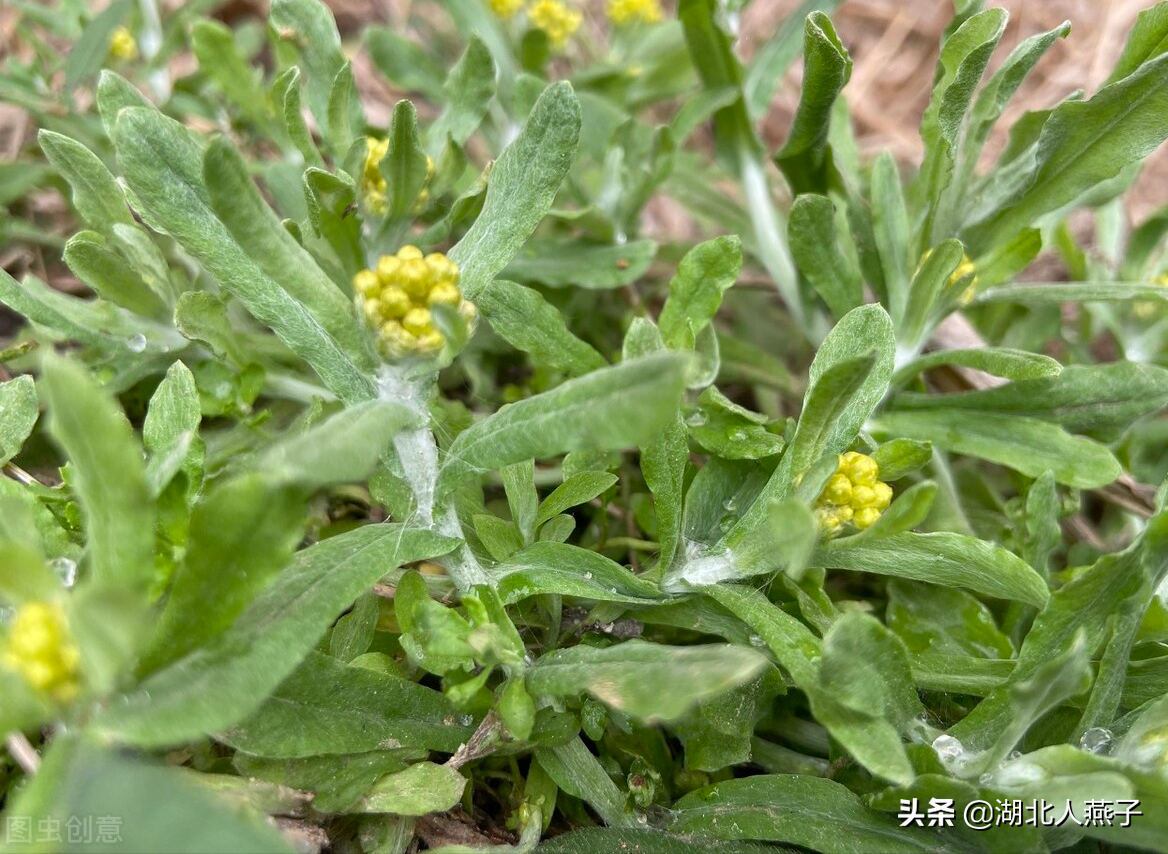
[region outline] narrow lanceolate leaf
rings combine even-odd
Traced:
[[[669,295],[661,311],[659,325],[665,342],[671,349],[693,349],[696,336],[712,319],[721,304],[725,291],[735,283],[742,265],[741,239],[732,235],[716,238],[696,246],[683,257],[669,286]]]
[[[828,134],[833,103],[850,78],[852,67],[851,58],[839,38],[829,18],[821,12],[814,12],[806,17],[804,40],[804,67],[801,99],[787,141],[774,159],[796,194],[826,191],[828,183]]]
[[[36,776],[8,803],[9,815],[26,817],[33,827],[72,828],[81,835],[87,827],[103,827],[95,820],[104,818],[110,830],[109,841],[91,845],[124,851],[174,851],[178,839],[190,850],[244,854],[288,854],[296,850],[269,823],[264,815],[214,791],[193,772],[143,758],[131,756],[70,734],[54,739]],[[89,846],[56,844],[55,850],[81,850]],[[85,824],[82,817],[94,819]]]
[[[106,708],[92,722],[94,729],[116,740],[145,747],[164,747],[230,728],[251,714],[301,661],[339,614],[381,577],[404,563],[436,557],[453,549],[457,542],[426,531],[409,530],[397,524],[369,525],[323,541],[298,553],[287,569],[247,608],[227,631],[141,682],[140,689]]]
[[[1017,600],[1041,607],[1049,596],[1045,580],[1023,561],[1002,547],[964,535],[947,532],[932,533],[901,533],[885,537],[847,537],[825,542],[812,557],[812,564],[833,568],[862,571],[963,588],[994,597]]]
[[[863,285],[859,272],[839,244],[836,218],[833,203],[825,196],[808,193],[798,196],[792,207],[788,224],[788,233],[793,257],[800,271],[824,300],[835,316],[840,317],[863,302]]]
[[[1079,488],[1095,488],[1112,482],[1122,474],[1122,467],[1106,447],[1089,439],[1071,435],[1057,425],[1031,418],[991,412],[979,412],[976,418],[956,410],[885,413],[873,422],[873,428],[892,435],[931,442],[938,447],[1005,465],[1033,478],[1051,470],[1059,482]]]
[[[489,50],[479,37],[472,35],[462,56],[451,70],[442,88],[446,98],[446,106],[443,112],[430,128],[429,135],[431,153],[435,154],[450,136],[458,146],[464,144],[479,126],[495,93],[495,65]]]
[[[984,219],[968,225],[961,236],[974,256],[1035,222],[1040,217],[1074,202],[1094,186],[1119,174],[1123,169],[1147,156],[1168,137],[1168,54],[1162,54],[1130,75],[1107,86],[1087,101],[1067,101],[1055,109],[1043,126],[1037,145],[1036,167],[1030,180],[1019,192]]]
[[[97,156],[82,144],[68,137],[46,130],[40,130],[38,140],[47,158],[71,186],[74,206],[89,226],[109,237],[115,224],[134,225],[125,197],[115,178]]]
[[[927,833],[901,827],[894,817],[865,807],[858,796],[842,784],[823,778],[799,775],[761,775],[725,781],[688,794],[673,805],[669,830],[679,833],[701,833],[718,839],[759,840],[789,843],[826,854],[853,854],[864,851],[879,851],[891,854],[952,851],[952,840],[946,840],[933,831]]]
[[[649,722],[674,720],[703,698],[716,695],[756,676],[766,665],[766,658],[752,649],[730,645],[703,645],[680,647],[631,640],[611,647],[599,648],[583,644],[546,654],[527,671],[527,686],[531,693],[572,696],[587,692],[616,709]]]
[[[538,595],[553,594],[602,601],[647,604],[658,601],[661,595],[656,586],[635,575],[628,569],[596,552],[569,544],[556,542],[538,542],[512,555],[495,568],[498,595],[508,604]]]
[[[533,458],[539,459],[577,450],[617,450],[638,445],[654,435],[676,409],[684,385],[687,360],[678,354],[660,354],[630,361],[571,380],[553,390],[507,406],[458,435],[447,452],[441,475],[448,488],[464,477]]]
[[[407,748],[453,752],[471,736],[471,727],[451,720],[461,716],[441,693],[404,679],[363,668],[347,666],[333,658],[313,651],[306,659],[249,718],[216,738],[251,755],[290,758]]]
[[[1127,76],[1145,63],[1154,60],[1168,51],[1168,4],[1161,2],[1155,6],[1140,12],[1130,33],[1124,50],[1107,81],[1108,85]]]
[[[538,364],[546,364],[577,377],[606,365],[604,358],[591,346],[574,335],[567,327],[562,314],[537,291],[503,279],[496,279],[476,298],[476,304],[495,332],[514,347],[530,354]]]
[[[372,368],[372,358],[358,325],[355,310],[338,285],[327,277],[312,257],[292,235],[262,197],[248,173],[247,165],[228,139],[221,137],[211,143],[205,155],[204,170],[211,207],[241,247],[263,272],[308,309],[320,324],[345,350],[350,357],[364,368]]]
[[[373,380],[359,369],[312,313],[266,274],[243,250],[213,211],[202,168],[203,155],[184,127],[154,111],[140,108],[126,108],[118,115],[114,135],[119,161],[131,189],[150,213],[151,220],[171,234],[259,320],[272,328],[280,338],[307,361],[331,390],[350,403],[374,397]]]
[[[108,393],[97,386],[87,373],[73,362],[51,356],[45,360],[41,387],[49,414],[49,431],[72,465],[74,472],[73,483],[85,517],[91,581],[104,586],[123,587],[144,594],[154,574],[154,505],[147,488],[142,451],[125,416]]]
[[[0,465],[5,464],[17,454],[32,431],[39,415],[37,395],[32,376],[23,375],[0,384]]]
[[[327,127],[329,97],[336,76],[345,62],[341,47],[341,41],[334,19],[327,6],[319,0],[273,0],[270,11],[270,24],[279,40],[279,47],[289,47],[305,71],[309,106],[321,127]]]
[[[472,300],[516,254],[548,210],[574,158],[581,125],[580,105],[569,83],[561,82],[548,87],[533,107],[522,133],[501,155],[492,168],[483,209],[473,226],[449,254],[461,268],[463,292]]]

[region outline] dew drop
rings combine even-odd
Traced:
[[[590,571],[586,571],[583,576],[585,579],[590,580],[593,578],[593,573]]]
[[[745,430],[737,428],[729,432],[729,437],[732,441],[739,442],[743,441],[747,438],[747,434]]]
[[[57,557],[49,562],[49,566],[60,579],[66,588],[70,588],[75,584],[77,567],[76,562],[66,557]]]
[[[733,513],[737,511],[738,507],[738,501],[734,498],[729,498],[723,502],[723,508],[729,513]]]
[[[474,721],[474,717],[469,714],[464,714],[459,717],[459,723],[463,726],[470,726]]]
[[[1091,754],[1105,754],[1109,752],[1114,737],[1110,730],[1100,727],[1093,727],[1086,730],[1081,737],[1079,743],[1080,749]]]
[[[147,343],[146,337],[143,334],[139,333],[130,337],[126,342],[126,346],[131,352],[140,353],[146,349]]]
[[[707,418],[704,412],[698,410],[685,417],[685,423],[692,427],[699,427],[705,425],[707,422]]]

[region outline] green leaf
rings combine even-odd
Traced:
[[[1140,12],[1133,27],[1129,33],[1128,40],[1123,51],[1106,83],[1110,84],[1130,75],[1146,63],[1154,60],[1168,51],[1168,7],[1162,2]]]
[[[538,527],[568,509],[588,502],[607,490],[617,482],[617,476],[605,471],[583,471],[569,477],[540,503],[534,525]]]
[[[669,286],[669,294],[661,310],[659,324],[664,341],[671,349],[692,350],[698,333],[712,320],[722,302],[724,292],[737,281],[742,264],[741,240],[736,236],[731,235],[713,239],[697,245],[683,257]]]
[[[817,684],[808,692],[814,716],[861,764],[874,774],[902,785],[912,781],[914,772],[900,739],[924,711],[912,681],[906,650],[898,638],[871,616],[853,612],[839,616],[825,637]]]
[[[863,285],[859,272],[849,257],[843,252],[838,239],[838,224],[833,203],[825,196],[808,193],[797,197],[792,206],[788,223],[788,234],[793,258],[800,271],[824,300],[835,316],[842,317],[863,302]]]
[[[648,722],[674,720],[703,698],[716,695],[753,678],[766,665],[766,659],[754,650],[731,645],[702,645],[679,647],[632,640],[602,649],[581,644],[546,654],[527,670],[527,687],[532,693],[572,697],[586,691],[615,709]]]
[[[951,850],[949,844],[934,833],[924,834],[900,827],[894,818],[865,807],[858,796],[842,784],[826,779],[801,775],[759,775],[726,781],[689,793],[673,805],[669,830],[683,834],[702,834],[725,840],[760,840],[789,843],[826,854],[854,854],[861,851],[877,851],[902,854]]]
[[[997,627],[991,611],[979,600],[963,591],[932,584],[892,580],[887,584],[888,600],[885,619],[888,625],[906,644],[910,652],[973,656],[992,659],[1009,659],[1015,654],[1010,641]]]
[[[581,123],[579,103],[569,83],[561,82],[548,87],[535,104],[519,137],[503,151],[491,170],[485,204],[475,223],[448,255],[460,266],[462,287],[468,299],[474,300],[515,255],[550,208],[557,192],[574,159]]]
[[[270,759],[237,752],[231,761],[241,775],[312,793],[312,809],[322,813],[349,812],[356,802],[371,789],[375,782],[387,774],[403,770],[410,762],[425,758],[421,751],[390,750],[353,754],[326,754],[298,759]]]
[[[1121,361],[1107,364],[1070,366],[1052,375],[1017,380],[1008,384],[985,390],[935,396],[905,395],[898,399],[898,406],[908,409],[972,410],[1005,413],[1057,423],[1070,432],[1092,435],[1104,439],[1114,439],[1136,419],[1168,407],[1168,370],[1157,365]]]
[[[762,638],[782,667],[791,675],[795,686],[806,689],[816,685],[818,663],[822,655],[821,642],[806,625],[771,602],[759,591],[744,587],[723,584],[704,587],[702,593],[717,602],[748,626]]]
[[[947,222],[944,229],[936,228],[937,205],[953,179],[959,139],[974,92],[997,45],[1005,30],[1008,14],[1004,9],[990,8],[969,17],[944,41],[939,58],[937,78],[929,105],[922,120],[921,131],[925,152],[918,180],[918,193],[926,211],[918,251],[952,235]]]
[[[609,827],[596,826],[579,828],[543,841],[536,850],[540,854],[621,854],[628,851],[656,852],[660,854],[776,854],[776,848],[762,843],[750,843],[739,840],[721,840],[688,834],[672,834],[658,829]]]
[[[412,212],[425,185],[427,177],[427,158],[419,136],[416,110],[411,102],[404,100],[396,103],[392,116],[388,139],[388,150],[378,167],[387,184],[387,215],[390,220],[404,218]]]
[[[872,454],[873,459],[877,462],[880,479],[886,482],[892,482],[918,470],[929,463],[932,458],[932,447],[930,443],[904,439],[894,439],[880,445]]]
[[[201,411],[199,397],[194,376],[182,361],[175,361],[171,366],[151,397],[142,429],[143,443],[150,456],[147,468],[147,478],[155,495],[159,494],[169,478],[161,478],[165,462],[177,449],[186,448],[182,455],[188,474],[195,481],[193,485],[196,489],[202,474],[202,451],[192,447],[201,421]]]
[[[508,604],[542,594],[554,594],[604,601],[644,604],[658,601],[661,595],[656,585],[649,583],[608,558],[589,550],[558,542],[538,542],[516,553],[494,568],[499,596]]]
[[[453,766],[422,762],[415,764],[404,770],[382,778],[355,808],[359,811],[369,813],[387,813],[396,815],[419,816],[447,811],[459,803],[468,780]]]
[[[132,227],[134,223],[121,188],[114,177],[98,157],[82,144],[66,136],[42,128],[36,137],[45,155],[71,187],[73,204],[87,224],[108,238],[113,235],[112,227],[117,223]]]
[[[632,823],[626,813],[624,796],[580,738],[576,737],[567,744],[549,747],[540,747],[535,750],[535,757],[540,766],[563,792],[589,803],[605,823],[611,827],[622,827]]]
[[[715,387],[710,385],[700,396],[697,411],[690,416],[688,432],[697,443],[707,450],[725,459],[758,459],[780,453],[786,444],[781,436],[771,432],[763,425],[767,419],[732,402]]]
[[[683,743],[685,750],[685,767],[690,770],[716,772],[728,766],[749,762],[752,757],[752,737],[756,724],[769,710],[776,696],[785,690],[782,679],[774,669],[767,669],[757,677],[720,695],[700,701],[690,712],[671,727]]]
[[[8,805],[7,815],[28,816],[34,827],[70,828],[70,820],[97,822],[94,833],[101,833],[101,820],[106,818],[110,841],[103,842],[99,836],[82,839],[90,844],[57,842],[51,849],[67,853],[99,849],[112,852],[195,850],[209,854],[270,854],[295,850],[267,822],[266,817],[218,795],[192,772],[121,754],[115,750],[64,735],[53,742],[38,773]],[[78,831],[92,825],[81,824]]]
[[[979,294],[975,299],[976,303],[1012,302],[1025,305],[1047,305],[1068,302],[1126,302],[1134,299],[1158,301],[1168,300],[1168,292],[1163,286],[1144,283],[1103,281],[1046,284],[1020,283],[992,288]]]
[[[659,354],[605,368],[566,382],[551,391],[508,405],[459,434],[449,448],[443,465],[442,478],[448,487],[465,477],[533,458],[539,459],[577,450],[617,450],[643,443],[657,432],[676,409],[682,389],[687,361],[676,354]]]
[[[775,162],[783,172],[795,194],[826,191],[829,180],[828,132],[834,103],[851,76],[852,62],[847,50],[840,40],[829,18],[821,12],[816,11],[807,16],[805,23],[803,54],[804,67],[801,98],[786,142],[775,157]]]
[[[144,593],[149,586],[154,572],[154,524],[155,508],[147,487],[142,451],[128,422],[109,393],[98,387],[80,366],[61,357],[46,356],[40,385],[49,415],[49,432],[74,467],[74,487],[84,512],[87,535],[88,577],[96,584]]]
[[[408,748],[453,752],[471,736],[472,728],[456,721],[456,710],[441,693],[413,682],[360,667],[347,666],[328,656],[311,651],[305,660],[250,717],[215,738],[241,751],[258,756],[291,758]]]
[[[156,620],[151,643],[142,656],[140,672],[151,673],[222,634],[273,578],[286,566],[304,533],[306,512],[304,494],[275,485],[263,475],[248,475],[217,483],[192,510],[188,548],[175,573],[166,604]]]
[[[277,283],[295,300],[304,306],[331,337],[343,347],[347,355],[362,369],[371,371],[374,361],[357,321],[353,305],[335,282],[331,281],[263,199],[251,178],[243,158],[227,138],[221,136],[212,142],[205,153],[203,166],[211,208],[249,258],[273,281]]]
[[[156,320],[168,319],[170,311],[167,305],[150,287],[129,261],[107,244],[101,236],[94,232],[79,232],[66,243],[63,257],[70,269],[103,299],[137,314]]]
[[[236,37],[231,29],[217,21],[199,18],[191,27],[191,46],[202,72],[206,74],[258,129],[269,131],[274,127],[274,115],[255,68],[236,43]]]
[[[304,116],[301,101],[301,70],[296,66],[289,68],[273,81],[270,94],[275,108],[281,117],[285,131],[308,165],[319,169],[324,166],[324,161],[314,141]]]
[[[517,551],[522,548],[524,544],[522,536],[514,524],[489,514],[475,514],[472,518],[475,532],[491,557],[498,561],[504,561]]]
[[[614,244],[589,244],[576,239],[551,239],[537,238],[527,243],[522,250],[511,259],[501,274],[509,278],[535,282],[550,287],[574,287],[584,289],[613,289],[636,282],[648,269],[657,251],[657,245],[653,240],[643,239]]]
[[[86,23],[80,37],[68,52],[64,65],[65,74],[64,91],[72,93],[78,89],[80,83],[99,70],[110,54],[110,38],[116,28],[125,22],[131,12],[132,5],[131,0],[116,0]]]
[[[1168,137],[1168,86],[1164,86],[1168,55],[1160,55],[1128,76],[1104,87],[1090,100],[1065,102],[1056,108],[1044,124],[1037,144],[1035,167],[1025,185],[1002,204],[976,222],[967,223],[961,237],[975,256],[1038,220],[1041,216],[1073,203],[1097,185],[1118,175],[1123,169],[1147,156]]]
[[[430,148],[432,153],[450,137],[460,147],[468,140],[481,123],[495,94],[495,65],[488,48],[478,36],[471,34],[466,50],[451,70],[443,86],[445,108],[440,116],[431,126],[429,132]]]
[[[362,135],[365,127],[365,118],[352,69],[351,62],[346,61],[337,72],[331,88],[328,104],[327,125],[329,148],[339,157],[348,152],[356,139]]]
[[[443,85],[445,70],[431,55],[413,40],[397,33],[389,28],[381,26],[370,26],[365,29],[364,38],[370,57],[381,73],[404,90],[421,93],[435,103],[444,103],[446,99]]]
[[[902,385],[916,375],[943,365],[953,365],[970,368],[1011,380],[1023,380],[1047,378],[1056,376],[1064,369],[1057,360],[1041,354],[1010,348],[986,347],[973,349],[940,350],[915,358],[897,370],[893,378],[893,385]]]
[[[1046,582],[1030,566],[1002,547],[964,535],[947,532],[932,533],[902,533],[880,538],[847,537],[823,542],[812,559],[813,565],[868,572],[963,588],[994,597],[1020,601],[1042,607],[1049,597]]]
[[[0,384],[0,465],[4,465],[19,453],[25,442],[31,434],[39,415],[37,392],[31,376],[23,375],[14,378]]]
[[[901,329],[908,306],[908,298],[912,267],[916,259],[910,256],[912,252],[909,218],[896,163],[890,152],[885,151],[878,155],[872,167],[871,177],[872,231],[882,273],[883,282],[888,298],[888,310],[897,329]]]
[[[873,421],[873,429],[930,443],[949,450],[1008,466],[1031,477],[1037,477],[1050,469],[1058,482],[1079,488],[1095,488],[1112,482],[1123,473],[1121,466],[1107,448],[1089,439],[1072,436],[1056,425],[1030,418],[991,412],[979,412],[975,419],[957,409],[884,413]]]
[[[951,290],[952,277],[964,257],[964,251],[960,242],[955,239],[949,239],[936,246],[917,268],[909,285],[907,303],[898,333],[900,342],[915,351],[923,343],[940,308],[945,308],[946,292]]]
[[[345,400],[355,402],[373,397],[373,380],[357,368],[332,337],[302,303],[290,296],[244,253],[212,209],[200,166],[202,155],[183,127],[153,111],[128,107],[119,114],[114,135],[119,162],[132,189],[157,221],[205,266],[257,319],[271,327],[279,337],[313,366],[327,386]]]
[[[287,436],[271,444],[259,454],[252,465],[270,483],[277,486],[301,485],[311,489],[333,484],[361,481],[368,476],[382,455],[389,449],[392,438],[401,430],[415,425],[416,415],[402,404],[386,401],[369,401],[345,409],[298,435]]]
[[[1086,571],[1076,576],[1053,594],[1047,607],[1037,616],[1019,651],[1017,665],[1006,685],[995,690],[950,732],[976,750],[984,750],[1010,726],[1015,715],[1009,691],[1012,685],[1035,675],[1041,666],[1072,646],[1077,633],[1083,632],[1083,657],[1094,655],[1109,635],[1111,617],[1125,608],[1125,603],[1137,603],[1144,607],[1168,570],[1168,516],[1161,514],[1151,519],[1140,540],[1122,552],[1103,556]]]
[[[144,680],[137,691],[102,711],[91,723],[95,730],[115,739],[145,747],[158,747],[180,743],[228,728],[250,715],[300,662],[340,612],[395,566],[448,553],[456,543],[427,531],[410,530],[394,524],[376,524],[333,537],[299,552],[290,564],[239,617],[232,626],[209,643]]]
[[[536,364],[543,364],[566,372],[573,376],[578,376],[605,366],[605,360],[593,347],[576,337],[567,327],[559,310],[545,300],[539,292],[503,279],[496,279],[478,295],[476,304],[497,334],[518,349],[530,354]]]
[[[289,45],[293,54],[298,57],[306,75],[307,91],[309,105],[320,127],[328,127],[328,106],[332,87],[338,73],[345,62],[341,47],[341,40],[332,14],[327,6],[318,0],[273,0],[270,7],[269,23],[277,38],[277,47],[286,50]]]

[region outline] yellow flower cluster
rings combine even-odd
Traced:
[[[59,605],[40,602],[29,602],[19,608],[9,628],[0,660],[4,667],[20,674],[30,685],[62,702],[70,701],[79,691],[79,650],[71,640],[63,608]]]
[[[892,491],[888,484],[879,480],[879,466],[871,456],[855,452],[849,452],[840,455],[837,469],[827,483],[816,504],[815,513],[821,530],[828,536],[833,536],[849,523],[860,529],[866,529],[874,523],[891,502]]]
[[[119,25],[111,34],[109,44],[109,53],[113,58],[125,61],[132,61],[138,58],[138,48],[136,40],[128,28]]]
[[[500,17],[506,19],[513,17],[516,13],[522,9],[525,4],[526,0],[488,0],[490,6],[493,12]]]
[[[609,0],[607,8],[607,15],[614,24],[621,26],[638,21],[646,23],[656,23],[662,21],[663,13],[659,0]]]
[[[979,281],[974,264],[968,255],[963,253],[962,259],[949,278],[949,284],[954,286],[969,276],[969,283],[960,296],[958,300],[961,305],[968,305],[977,293]]]
[[[543,31],[546,35],[552,47],[561,48],[578,29],[583,21],[583,15],[559,0],[536,0],[528,10],[528,16],[533,26]]]
[[[457,265],[440,252],[424,255],[416,246],[406,245],[393,256],[382,256],[374,269],[361,270],[354,278],[354,288],[367,321],[377,330],[379,345],[386,356],[435,353],[445,345],[445,336],[434,324],[431,307],[443,304],[457,310],[469,324],[477,314],[474,304],[464,299],[459,286],[459,271]]]
[[[367,152],[361,179],[362,198],[366,207],[375,214],[384,215],[387,209],[388,197],[388,188],[386,180],[380,169],[380,164],[388,152],[389,140],[372,138],[367,139]],[[429,199],[429,187],[423,187],[416,200],[415,211],[420,210]],[[435,165],[433,159],[426,156],[426,175],[425,182],[427,186],[435,174]]]

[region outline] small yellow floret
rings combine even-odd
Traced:
[[[446,342],[445,336],[437,326],[429,306],[440,305],[452,307],[471,325],[477,313],[475,306],[464,299],[458,285],[459,273],[457,265],[440,252],[424,255],[416,246],[404,246],[393,256],[384,256],[378,260],[374,270],[361,271],[354,280],[361,310],[371,326],[375,328],[380,348],[386,356],[395,357],[411,354],[427,354],[440,351]],[[377,289],[369,289],[369,274],[377,280]]]
[[[361,186],[363,199],[366,206],[375,213],[384,214],[387,208],[387,183],[380,170],[380,162],[387,155],[389,143],[387,139],[379,140],[370,137],[367,141],[367,153],[362,174]]]
[[[621,26],[638,21],[646,23],[657,23],[663,19],[663,12],[659,0],[609,0],[607,8],[607,15],[614,24]]]
[[[137,42],[129,29],[124,26],[119,26],[111,33],[109,44],[109,55],[116,59],[129,62],[137,59],[139,54]]]
[[[60,702],[66,702],[75,697],[80,688],[79,670],[80,653],[70,636],[64,610],[60,605],[40,602],[29,602],[19,609],[10,626],[0,658],[0,663],[6,668],[20,674],[33,688],[51,695]]]
[[[545,33],[551,46],[555,48],[562,48],[583,22],[582,14],[559,0],[537,0],[528,11],[528,16],[532,24]]]
[[[861,530],[870,527],[890,504],[893,490],[886,483],[879,481],[879,466],[871,456],[855,452],[848,452],[839,456],[837,470],[828,481],[817,501],[814,510],[820,529],[825,536],[835,536],[848,522]]]
[[[505,19],[512,18],[524,5],[527,0],[487,0],[493,12],[498,16]]]
[[[359,295],[366,298],[377,295],[381,288],[381,283],[377,273],[371,270],[362,270],[355,275],[353,281],[354,291]]]

